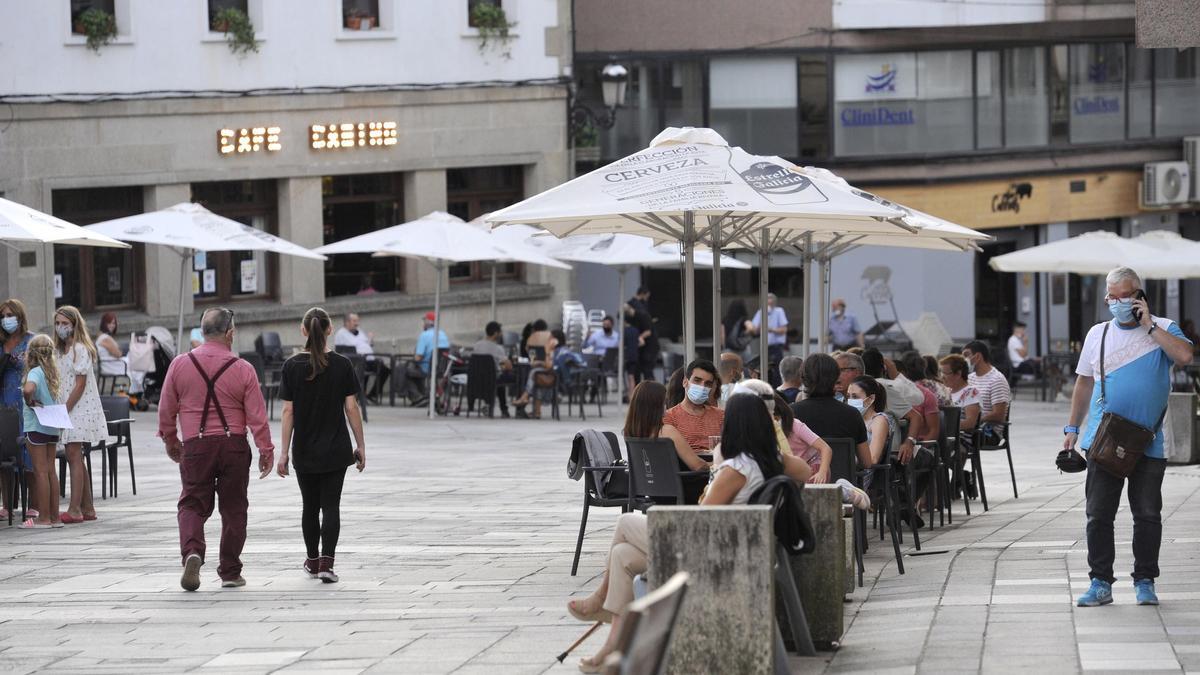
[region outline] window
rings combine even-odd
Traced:
[[[68,246],[54,246],[55,288],[61,288],[61,295],[56,294],[56,305],[73,305],[85,312],[107,309],[136,307],[143,299],[139,292],[143,285],[144,247],[135,243],[132,249]],[[142,189],[138,187],[112,188],[55,190],[52,194],[52,210],[54,215],[76,224],[85,225],[143,213]]]
[[[1049,100],[1046,71],[1046,53],[1044,47],[1023,47],[1004,50],[1004,103],[1005,147],[1021,147],[1045,145],[1049,142],[1049,130],[1048,109]]]
[[[687,126],[700,127],[704,126],[704,65],[698,61],[663,62],[663,108],[665,121],[662,127],[673,126],[680,127]],[[623,109],[619,114],[625,114]]]
[[[380,27],[379,0],[342,0],[343,20],[343,28],[350,30],[368,30]]]
[[[518,202],[524,197],[522,166],[499,166],[464,169],[452,169],[447,171],[447,212],[468,221]],[[473,262],[455,264],[448,267],[450,281],[463,283],[490,279],[491,271],[488,263]],[[496,264],[497,278],[517,278],[522,270],[520,264],[514,263]]]
[[[193,260],[193,295],[197,302],[227,302],[231,300],[270,297],[274,292],[274,277],[277,254],[246,251],[198,253]],[[197,183],[192,185],[192,200],[217,214],[273,234],[277,233],[277,203],[275,182],[270,180]]]
[[[710,125],[733,146],[740,146],[751,153],[795,157],[798,153],[798,121],[797,62],[794,57],[761,57],[757,58],[715,58],[711,60],[709,79]]]
[[[1002,148],[1003,105],[1000,52],[996,51],[980,51],[975,54],[976,129],[976,148]]]
[[[502,9],[502,0],[467,0],[468,16],[468,26],[472,28],[478,28],[474,18],[474,10],[477,5],[491,5]]]
[[[323,211],[324,245],[403,223],[402,179],[398,173],[334,176],[323,177]],[[325,284],[327,296],[343,296],[361,293],[400,291],[404,289],[404,259],[396,257],[384,257],[374,258],[368,254],[342,254],[329,257],[325,264]]]
[[[1075,44],[1070,47],[1070,142],[1075,143],[1096,142],[1125,139],[1125,45],[1121,43]]]
[[[1148,138],[1152,136],[1153,94],[1153,54],[1151,50],[1138,49],[1131,45],[1127,45],[1128,55],[1128,138],[1133,139]]]
[[[828,157],[829,123],[828,97],[829,93],[829,61],[823,53],[818,55],[803,55],[799,57],[800,79],[800,108],[801,118],[800,151],[799,156],[803,159],[820,159]]]
[[[90,9],[97,9],[107,13],[111,16],[116,17],[115,4],[115,0],[71,0],[70,5],[71,32],[76,35],[82,35],[86,34],[81,19],[82,15]]]
[[[1070,53],[1068,45],[1052,45],[1050,49],[1049,89],[1050,95],[1050,143],[1056,145],[1068,143],[1071,118],[1071,95],[1069,89],[1069,69]]]
[[[216,24],[215,19],[216,15],[225,9],[235,9],[249,16],[248,0],[208,0],[209,31],[223,32],[223,29]]]
[[[837,57],[835,76],[835,141],[838,154],[843,155],[940,153],[971,149],[974,143],[971,56],[969,51],[934,51],[843,55]]]
[[[1153,50],[1155,62],[1154,66],[1155,82],[1154,97],[1155,119],[1155,135],[1159,137],[1177,137],[1200,132],[1200,116],[1196,113],[1200,96],[1200,49],[1192,48],[1186,50],[1164,49]]]

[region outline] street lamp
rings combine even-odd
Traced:
[[[594,111],[580,101],[576,89],[572,87],[569,105],[569,115],[574,136],[589,127],[609,130],[615,123],[617,110],[623,102],[628,81],[628,71],[624,66],[614,63],[609,63],[601,71],[601,91],[604,108],[601,112]]]

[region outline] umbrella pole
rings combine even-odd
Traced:
[[[768,381],[769,377],[770,362],[769,357],[769,320],[767,305],[770,254],[769,247],[769,234],[767,230],[762,229],[759,256],[760,273],[759,288],[759,314],[760,318],[759,331],[759,374],[761,380]]]
[[[184,306],[186,297],[187,283],[188,262],[192,256],[186,248],[179,251],[181,258],[181,275],[180,280],[181,284],[179,296],[178,324],[177,329],[178,341],[176,351],[177,355],[185,352],[184,345],[189,343],[184,343]]]
[[[695,340],[694,303],[695,299],[694,276],[694,213],[688,210],[684,215],[684,293],[683,297],[684,361],[689,361],[694,358],[695,350]]]
[[[625,284],[627,267],[621,266],[619,270],[618,326],[619,341],[618,346],[618,400],[623,402],[625,391],[625,315],[624,306]]]
[[[803,279],[804,293],[803,297],[804,311],[804,318],[802,328],[803,355],[806,359],[811,353],[810,345],[811,331],[812,303],[811,305],[813,276],[810,271],[813,260],[811,253],[811,234],[807,234],[805,238],[802,257],[803,263]]]
[[[713,302],[712,307],[713,331],[712,335],[713,349],[712,359],[714,363],[718,362],[722,347],[721,342],[724,335],[723,326],[721,319],[721,275],[720,260],[721,254],[719,234],[720,217],[710,217],[710,248],[712,255],[712,290]]]
[[[496,264],[493,260],[490,265],[491,267],[491,321],[497,321],[497,294],[496,285],[497,281]]]
[[[428,413],[431,419],[436,418],[436,390],[440,335],[440,294],[442,270],[442,264],[439,260],[433,263],[435,268],[435,305],[434,309],[435,317],[432,354],[430,370],[428,404],[429,408]]]
[[[821,270],[822,283],[819,313],[820,319],[819,324],[820,328],[819,345],[822,352],[829,352],[828,331],[828,324],[831,288],[831,273],[832,257],[826,257],[822,259]]]

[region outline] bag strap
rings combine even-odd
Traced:
[[[1106,402],[1105,369],[1104,360],[1106,336],[1110,326],[1110,322],[1106,322],[1103,329],[1100,350],[1100,359],[1101,395],[1100,400],[1102,404]],[[1162,427],[1169,407],[1169,403],[1163,410],[1158,419],[1153,431],[1156,437]]]

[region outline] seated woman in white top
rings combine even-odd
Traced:
[[[133,371],[128,368],[128,358],[123,353],[115,337],[118,329],[118,321],[115,312],[106,312],[101,317],[99,327],[99,334],[95,341],[99,364],[99,375],[104,376],[128,376],[130,380],[129,389],[130,393],[136,394],[142,392],[142,384],[145,373],[138,371]]]
[[[701,506],[747,504],[751,494],[770,477],[785,474],[799,482],[807,481],[811,472],[807,462],[779,452],[773,421],[764,402],[757,396],[749,394],[733,394],[727,402],[720,448],[725,448],[726,457],[721,460]],[[613,649],[620,631],[621,614],[633,599],[633,576],[646,572],[648,565],[648,536],[645,516],[641,514],[624,514],[618,520],[603,579],[599,587],[589,597],[568,602],[568,611],[576,618],[585,622],[611,621],[613,625],[607,640],[597,654],[578,663],[582,672],[600,672],[601,664]]]

